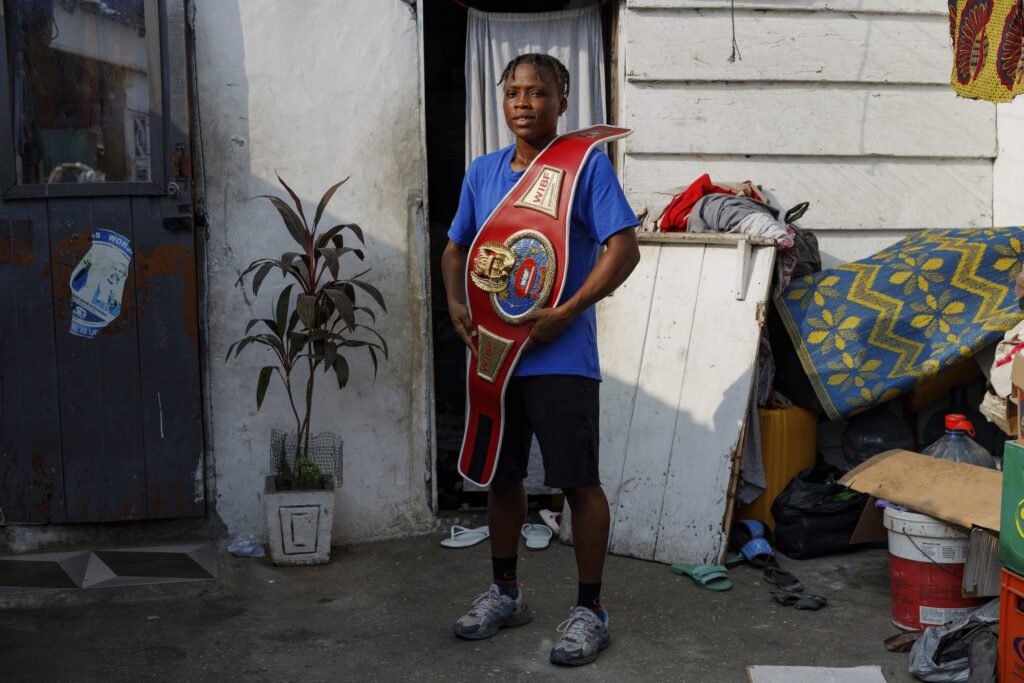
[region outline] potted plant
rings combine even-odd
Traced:
[[[260,369],[256,386],[256,408],[261,409],[271,379],[276,375],[284,386],[295,425],[294,450],[281,446],[276,456],[276,473],[267,477],[264,499],[272,561],[279,565],[323,564],[329,560],[333,514],[335,473],[325,472],[311,457],[311,421],[317,370],[332,374],[340,390],[345,387],[351,374],[347,354],[356,348],[368,351],[376,375],[380,356],[387,358],[388,349],[385,340],[374,328],[376,317],[372,304],[387,312],[384,300],[378,289],[364,279],[367,269],[349,277],[342,269],[355,259],[365,260],[364,251],[344,244],[346,230],[365,246],[362,229],[355,223],[339,224],[321,232],[319,227],[326,206],[347,178],[331,186],[322,196],[311,225],[307,221],[301,201],[292,189],[279,177],[295,208],[279,197],[264,195],[279,212],[283,226],[299,250],[285,252],[275,258],[259,258],[248,265],[235,284],[245,289],[251,275],[251,291],[255,298],[268,275],[277,270],[290,283],[278,294],[269,318],[254,318],[247,322],[245,336],[228,347],[227,360],[256,344],[271,350],[275,362]],[[296,389],[302,392],[296,402]]]

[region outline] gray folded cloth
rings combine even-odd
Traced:
[[[779,221],[779,212],[764,202],[748,197],[717,193],[703,196],[694,206],[687,223],[687,231],[692,232],[743,232],[760,234],[778,239],[784,238],[787,234],[784,226]],[[747,219],[752,215],[765,217],[760,220]],[[774,225],[768,225],[770,220]]]

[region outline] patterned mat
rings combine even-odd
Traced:
[[[999,338],[1022,319],[1014,293],[1014,281],[1024,257],[1024,227],[987,229],[923,230],[871,257],[795,280],[775,303],[821,405],[831,419],[844,418],[895,398]]]

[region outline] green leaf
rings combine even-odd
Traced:
[[[386,340],[373,328],[366,325],[360,324],[355,327],[365,329],[373,334],[380,340],[383,354],[386,359],[388,356],[388,348]]]
[[[361,280],[351,279],[348,282],[355,286],[356,286],[370,294],[370,295],[386,313],[387,309],[383,297],[378,289],[374,286]]]
[[[249,264],[240,274],[235,283],[236,286],[244,286],[246,276],[261,267],[263,264],[268,263],[274,264],[275,262],[270,259],[257,259]]]
[[[286,190],[291,197],[296,207],[304,225],[308,228],[301,202],[296,194],[281,177],[280,175],[275,172],[276,175],[279,182]]]
[[[285,225],[292,237],[302,248],[306,252],[311,245],[312,237],[297,214],[284,201],[277,197],[269,195],[261,195],[261,197],[267,198],[276,208],[284,221]]]
[[[372,359],[374,368],[374,376],[376,377],[378,373],[378,360],[376,356],[376,352],[373,346],[367,346],[367,347]]]
[[[307,334],[303,332],[289,333],[289,343],[288,356],[290,360],[295,360],[305,347],[309,338]]]
[[[282,290],[278,299],[275,312],[275,324],[276,322],[275,334],[281,336],[286,328],[287,322],[287,317],[290,300],[290,295],[293,285],[289,285]]]
[[[328,267],[331,273],[333,279],[337,279],[339,276],[340,264],[338,251],[334,248],[330,247],[318,248],[317,252],[323,255],[327,262]]]
[[[300,318],[297,310],[293,310],[289,319],[288,325],[286,331],[287,335],[288,334],[292,333],[297,325]]]
[[[338,356],[338,352],[337,345],[330,342],[323,343],[323,354],[325,366],[325,372],[334,365],[335,360]]]
[[[266,277],[272,270],[276,264],[272,262],[268,262],[263,264],[259,269],[254,277],[252,289],[254,296],[258,296],[259,288]]]
[[[337,355],[332,365],[337,377],[339,388],[344,388],[348,382],[349,374],[349,367],[346,359],[341,355]]]
[[[362,306],[358,306],[354,309],[360,312],[364,312],[368,314],[373,322],[376,322],[376,318],[375,313],[370,307]]]
[[[355,313],[352,301],[343,291],[333,287],[329,287],[324,290],[337,311],[339,316],[346,324],[349,329],[353,328],[355,324]]]
[[[272,366],[264,366],[260,371],[257,385],[256,402],[258,411],[260,409],[264,400],[271,376],[275,368]]]
[[[337,189],[349,179],[347,176],[346,178],[331,186],[323,195],[317,209],[314,221],[314,228],[318,225],[324,211]]]
[[[339,224],[334,226],[318,237],[316,246],[321,247],[326,246],[333,241],[337,247],[343,246],[343,240],[339,234],[342,230],[347,229],[351,230],[362,243],[365,244],[361,227],[357,224],[351,223],[349,224]]]
[[[296,307],[302,321],[307,328],[311,329],[315,327],[316,319],[315,307],[316,297],[308,294],[298,294]]]
[[[229,347],[225,362],[229,360],[231,356],[232,349],[234,349],[236,358],[240,355],[241,351],[247,346],[255,341],[255,337],[246,337],[238,341],[237,341]]]
[[[310,289],[311,281],[308,268],[304,258],[293,261],[295,262],[288,268],[288,272],[294,276],[302,285],[304,289]]]

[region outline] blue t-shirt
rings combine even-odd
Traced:
[[[561,300],[566,301],[579,290],[596,263],[600,246],[614,233],[637,224],[636,216],[626,200],[609,159],[603,152],[594,150],[581,171],[573,201],[570,225],[570,260]],[[515,150],[514,145],[477,158],[470,164],[463,181],[458,210],[448,233],[449,239],[468,248],[480,228],[492,212],[524,173],[512,171],[510,164]],[[572,320],[559,336],[549,343],[537,344],[521,357],[514,374],[518,376],[569,374],[601,380],[597,346],[595,310],[591,307]]]

